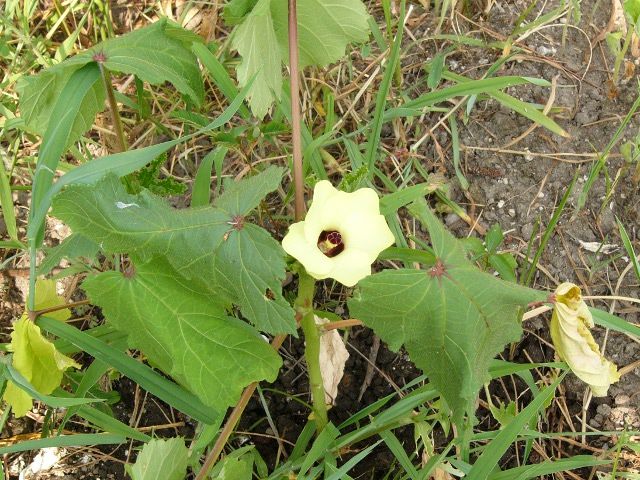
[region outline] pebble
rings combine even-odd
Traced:
[[[538,54],[542,55],[543,56],[552,56],[556,54],[557,50],[553,47],[547,47],[543,45],[539,46],[538,46],[536,50]]]
[[[498,200],[497,207],[500,209],[502,209],[504,206],[506,202],[504,200],[500,200],[499,202]]]
[[[607,404],[602,404],[598,405],[597,409],[597,413],[603,416],[608,416],[611,412],[611,407]]]
[[[508,212],[509,216],[514,217],[515,217],[516,213],[515,209],[512,208],[508,210]]]
[[[445,224],[446,222],[447,226],[450,226],[457,222],[460,218],[459,216],[454,213],[449,213],[445,218]]]
[[[525,149],[526,153],[527,152],[524,157],[525,161],[530,162],[534,159],[534,156],[530,153],[528,149]]]
[[[628,404],[631,400],[630,396],[625,394],[620,394],[615,397],[615,404],[618,405],[624,405]]]

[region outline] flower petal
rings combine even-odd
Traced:
[[[384,218],[380,213],[379,198],[375,191],[369,188],[364,188],[351,193],[339,191],[327,181],[320,181],[315,185],[313,199],[304,221],[291,226],[289,232],[283,240],[283,248],[304,265],[310,275],[317,279],[333,278],[347,286],[353,286],[361,279],[371,274],[371,266],[381,251],[394,243],[395,239]],[[319,237],[323,231],[329,232],[335,230],[342,235],[344,250],[335,257],[328,257],[320,251],[317,245]]]
[[[616,365],[603,357],[589,329],[593,324],[592,316],[581,296],[580,288],[573,284],[564,283],[556,289],[556,301],[551,321],[550,332],[558,356],[567,363],[576,376],[589,385],[594,396],[606,396],[610,384],[619,381],[619,376]]]
[[[377,258],[380,252],[395,243],[395,237],[388,226],[385,217],[378,214],[374,215],[364,214],[356,212],[346,216],[340,222],[338,229],[342,234],[343,240],[347,249],[354,245],[359,250],[367,254],[371,263]]]
[[[291,225],[287,234],[283,239],[282,246],[285,251],[300,262],[311,276],[317,279],[324,279],[332,269],[332,260],[321,253],[314,241],[311,245],[307,240],[305,234],[305,220]]]
[[[370,215],[380,215],[379,204],[379,199],[377,194],[372,188],[362,188],[350,193],[341,192],[347,197],[341,201],[343,201],[343,209],[352,213],[360,213]]]
[[[333,278],[347,287],[352,287],[360,280],[371,274],[371,262],[368,254],[359,250],[352,248],[346,248],[343,252],[337,256],[330,259],[332,262],[332,269],[327,277]]]
[[[305,218],[306,226],[306,235],[308,243],[317,242],[319,232],[336,227],[331,225],[333,219],[331,213],[335,206],[336,198],[341,192],[331,185],[329,181],[323,180],[315,184],[313,199]]]

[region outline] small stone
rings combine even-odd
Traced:
[[[557,50],[553,47],[547,47],[543,45],[539,46],[538,46],[536,50],[538,54],[542,55],[543,56],[552,56],[556,54]]]
[[[597,413],[603,416],[608,416],[611,412],[611,407],[607,404],[603,404],[605,403],[598,405],[597,409]]]
[[[545,195],[541,190],[537,195],[538,198],[544,198]]]
[[[504,200],[500,200],[499,202],[498,200],[497,207],[500,209],[502,209],[504,206],[506,202]]]
[[[445,222],[447,226],[450,226],[456,223],[460,218],[459,216],[454,213],[449,213],[445,218]]]
[[[514,217],[515,217],[516,213],[515,209],[512,208],[508,210],[508,212],[509,216]]]
[[[631,400],[630,396],[625,394],[621,394],[616,396],[615,400],[615,404],[618,405],[624,405],[628,404]]]
[[[526,153],[527,152],[524,157],[525,161],[529,162],[533,160],[534,158],[534,156],[530,153],[528,149],[525,149]]]

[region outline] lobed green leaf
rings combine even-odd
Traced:
[[[241,320],[227,316],[223,305],[209,291],[200,289],[176,273],[167,261],[159,257],[144,263],[136,263],[134,272],[123,274],[119,272],[105,272],[85,280],[83,286],[94,303],[101,306],[108,321],[117,329],[128,333],[130,346],[144,352],[152,362],[195,393],[206,404],[219,411],[235,403],[244,387],[255,381],[275,379],[281,362],[279,356],[257,332]]]
[[[489,378],[489,367],[493,358],[507,343],[519,340],[521,333],[519,310],[540,296],[535,291],[502,281],[480,270],[467,260],[464,250],[458,241],[444,229],[423,201],[409,209],[429,231],[435,256],[435,264],[428,270],[403,269],[383,271],[360,282],[359,289],[349,304],[350,313],[370,327],[395,351],[404,345],[417,366],[424,370],[433,384],[441,393],[453,411],[456,423],[460,423],[465,413],[471,415],[478,390]]]

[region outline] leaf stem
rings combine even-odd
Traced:
[[[291,96],[291,110],[292,132],[294,188],[295,194],[295,222],[301,221],[304,217],[305,212],[304,191],[304,181],[302,151],[300,97],[298,47],[298,36],[297,17],[296,0],[289,0],[288,31],[289,56],[290,74]]]
[[[108,101],[110,111],[114,128],[118,141],[118,146],[119,152],[124,152],[128,150],[128,146],[124,132],[122,121],[118,110],[110,74],[109,70],[105,67],[102,61],[97,61],[100,71]]]
[[[79,300],[81,301],[72,302],[58,305],[34,311],[30,310],[29,313],[29,317],[31,321],[35,321],[39,316],[65,309],[73,308],[79,306],[90,304],[90,300]]]
[[[205,480],[210,470],[215,464],[248,403],[254,392],[257,386],[257,382],[254,382],[246,387],[242,394],[240,399],[229,416],[224,426],[213,447],[207,455],[202,467],[194,480]],[[274,349],[278,350],[288,335],[278,335],[272,340],[271,344]]]
[[[299,268],[299,277],[298,296],[295,304],[296,312],[301,324],[305,339],[305,357],[309,378],[313,407],[313,411],[318,431],[320,433],[328,422],[327,411],[327,407],[325,399],[325,393],[319,359],[320,349],[320,334],[319,329],[315,322],[313,307],[313,299],[315,287],[315,280],[305,271],[303,267]]]

